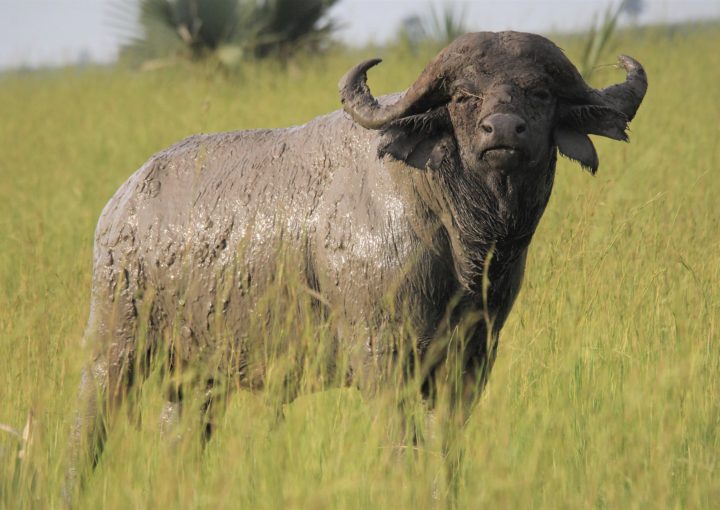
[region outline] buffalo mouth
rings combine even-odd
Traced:
[[[523,152],[520,148],[512,146],[506,146],[497,146],[486,149],[482,152],[481,158],[494,168],[504,168],[513,167],[521,163],[524,156]]]

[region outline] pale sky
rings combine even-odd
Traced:
[[[0,68],[23,66],[55,65],[77,61],[81,56],[98,62],[110,62],[116,57],[119,42],[118,35],[111,27],[112,15],[111,4],[118,4],[121,0],[0,0]],[[509,29],[538,32],[578,30],[589,26],[595,14],[604,12],[608,5],[619,1],[601,0],[446,0],[465,9],[467,26],[473,30],[500,30]],[[429,12],[430,4],[441,6],[444,0],[340,0],[331,14],[344,28],[337,33],[339,38],[351,44],[362,44],[369,41],[382,42],[392,37],[403,19],[415,13],[422,15]],[[638,21],[642,24],[720,18],[720,0],[644,0],[645,9]]]

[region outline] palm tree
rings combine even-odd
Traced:
[[[288,57],[300,49],[308,51],[319,51],[325,48],[336,24],[327,16],[328,10],[339,0],[139,0],[139,24],[142,32],[131,35],[122,52],[143,60],[182,56],[196,59],[214,55],[222,61],[231,55],[231,60],[250,57],[261,58],[272,56]],[[126,28],[129,17],[127,3],[114,4],[113,20],[116,27]]]

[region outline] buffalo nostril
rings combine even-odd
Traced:
[[[496,142],[501,144],[506,143],[512,145],[515,141],[525,137],[524,133],[526,133],[528,129],[526,121],[516,114],[508,113],[493,113],[480,122],[480,126],[482,130],[486,135],[490,135]]]

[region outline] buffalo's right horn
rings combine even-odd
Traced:
[[[440,79],[433,63],[427,67],[411,87],[405,92],[401,98],[391,105],[381,105],[371,93],[367,85],[367,71],[381,62],[381,59],[371,59],[358,64],[346,73],[340,81],[338,85],[344,110],[359,124],[368,129],[380,129],[393,121],[405,116],[420,112],[431,106],[429,99],[436,92]]]

